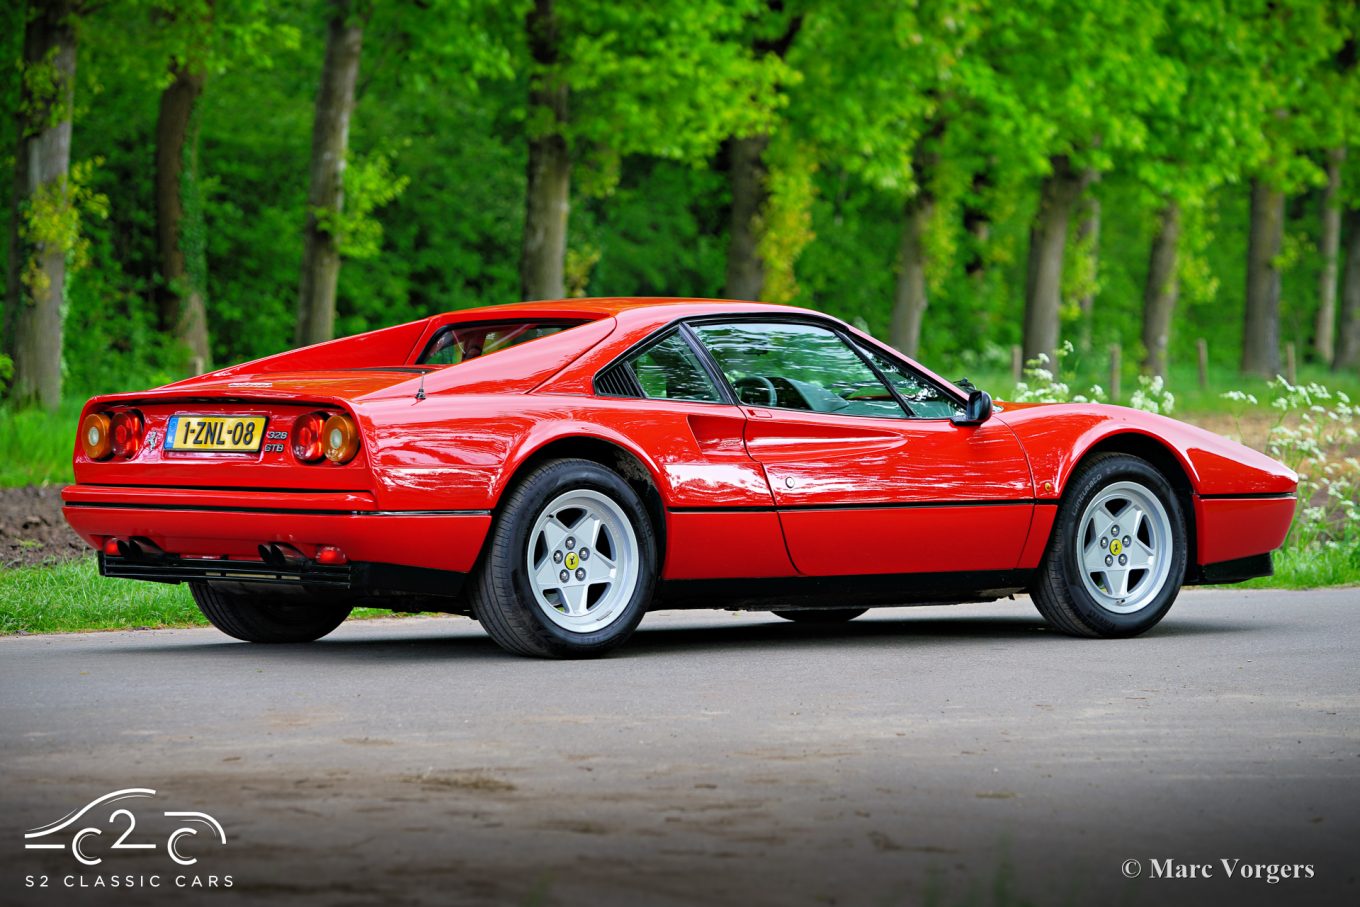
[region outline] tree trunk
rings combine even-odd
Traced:
[[[1161,213],[1159,229],[1152,245],[1143,301],[1143,317],[1142,338],[1145,351],[1142,367],[1146,374],[1165,377],[1167,367],[1167,352],[1173,315],[1179,293],[1178,266],[1178,248],[1181,231],[1181,210],[1177,201],[1168,201]]]
[[[332,0],[325,58],[315,109],[310,168],[310,185],[304,243],[295,342],[306,345],[329,340],[334,336],[335,300],[341,261],[336,222],[344,209],[343,175],[345,170],[349,127],[362,48],[363,22],[351,0]]]
[[[731,202],[730,237],[724,294],[726,298],[744,300],[760,300],[764,283],[765,263],[759,251],[763,217],[768,200],[767,171],[763,158],[769,143],[768,135],[732,139],[729,145]]]
[[[1086,178],[1074,171],[1065,156],[1052,159],[1053,172],[1041,186],[1040,202],[1030,234],[1026,289],[1023,348],[1026,361],[1036,358],[1041,354],[1048,356],[1051,367],[1056,365],[1056,354],[1059,338],[1063,260],[1071,214],[1085,187]]]
[[[1081,318],[1079,339],[1082,353],[1090,352],[1093,329],[1093,315],[1099,264],[1099,248],[1101,221],[1101,206],[1099,198],[1088,194],[1083,200],[1077,232],[1078,247],[1086,254],[1085,277],[1090,282],[1083,286],[1078,302]]]
[[[35,404],[55,410],[61,402],[61,311],[67,280],[67,248],[36,235],[23,217],[35,206],[45,219],[55,218],[69,202],[67,176],[71,167],[71,114],[75,99],[76,48],[75,5],[68,0],[33,0],[23,36],[23,70],[37,74],[40,67],[51,67],[47,78],[23,79],[19,103],[19,141],[15,151],[14,200],[10,222],[10,273],[5,290],[5,307],[10,315],[14,361],[14,385],[10,397],[21,407]]]
[[[1340,197],[1341,166],[1347,150],[1343,145],[1328,152],[1327,171],[1327,182],[1322,199],[1320,249],[1322,264],[1319,280],[1319,305],[1317,314],[1314,347],[1318,360],[1330,365],[1334,356],[1334,334],[1341,218]]]
[[[927,255],[925,245],[925,236],[934,213],[935,199],[922,187],[906,204],[898,271],[890,333],[890,343],[907,356],[915,357],[918,352],[923,317],[928,304],[926,277]]]
[[[986,249],[991,237],[991,216],[983,202],[992,187],[991,183],[990,170],[981,170],[973,176],[970,196],[964,206],[962,218],[964,228],[969,235],[970,241],[964,268],[967,275],[977,283],[983,282],[986,272]]]
[[[768,171],[764,158],[771,141],[769,134],[732,138],[727,144],[731,198],[728,252],[724,296],[731,299],[760,300],[765,290],[766,264],[760,252],[769,200]],[[789,17],[782,32],[767,38],[756,39],[752,48],[758,60],[771,56],[784,60],[801,29],[804,14],[798,13]],[[785,12],[783,0],[766,0],[767,11],[777,14]]]
[[[52,411],[59,406],[62,392],[62,306],[65,296],[67,247],[38,236],[24,218],[32,210],[46,221],[60,216],[60,210],[70,203],[67,182],[69,172],[76,57],[75,4],[69,0],[31,0],[23,45],[23,71],[28,78],[21,80],[17,142],[9,243],[9,272],[6,289],[6,308],[13,332],[14,379],[11,397],[18,406],[39,405]]]
[[[1242,372],[1274,377],[1279,371],[1279,308],[1281,288],[1281,278],[1277,263],[1283,237],[1285,194],[1257,178],[1252,184],[1251,217],[1248,251],[1246,296],[1241,367]]]
[[[1341,307],[1336,352],[1332,367],[1337,371],[1360,367],[1360,208],[1348,210],[1345,215],[1347,239],[1346,261],[1341,294]]]
[[[170,334],[188,350],[196,370],[209,369],[211,357],[205,304],[206,270],[205,227],[198,187],[198,120],[194,108],[203,88],[204,74],[187,66],[171,65],[172,82],[162,93],[156,129],[156,206],[158,251],[162,284],[157,290],[157,306],[160,331]]]
[[[565,132],[569,114],[569,90],[557,68],[559,57],[559,31],[553,0],[536,0],[525,19],[531,56],[540,71],[532,78],[528,98],[530,123],[545,123],[529,134],[525,217],[521,261],[521,294],[524,299],[556,299],[565,295],[564,272],[570,199],[571,160]]]

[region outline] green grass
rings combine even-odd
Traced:
[[[51,565],[0,571],[0,634],[60,632],[155,627],[198,626],[206,624],[185,587],[100,578],[92,558]],[[0,488],[71,481],[71,451],[81,404],[72,400],[57,413],[0,411]],[[1247,582],[1243,587],[1299,589],[1360,583],[1360,546],[1282,551],[1275,553],[1276,575]],[[1168,388],[1177,395],[1176,416],[1187,418],[1224,409],[1219,393],[1237,388],[1266,401],[1270,395],[1263,379],[1245,378],[1228,369],[1211,369],[1209,388],[1199,389],[1194,366],[1173,369]],[[1360,399],[1360,376],[1336,375],[1321,369],[1304,368],[1298,376],[1301,382],[1316,381]],[[975,371],[970,375],[976,383],[1003,398],[1014,388],[1007,375]],[[1065,380],[1079,390],[1093,383],[1108,384],[1108,379],[1087,372]],[[356,609],[354,617],[390,616],[390,612],[372,609]],[[1137,385],[1126,377],[1126,393]]]
[[[70,399],[55,413],[32,410],[16,412],[0,406],[0,487],[16,487],[35,484],[66,483],[73,481],[71,459],[82,401]],[[1232,410],[1219,396],[1230,389],[1255,394],[1264,404],[1271,396],[1265,379],[1239,375],[1234,368],[1211,366],[1206,388],[1200,388],[1194,364],[1173,366],[1167,380],[1167,388],[1177,397],[1174,416],[1193,420],[1194,415]],[[965,369],[945,367],[940,370],[949,379],[966,375],[996,398],[1005,399],[1013,394],[1014,384],[1008,372],[984,368]],[[1354,400],[1360,400],[1360,373],[1335,373],[1317,366],[1304,366],[1299,369],[1299,382],[1317,382],[1348,394]],[[1075,374],[1062,377],[1078,393],[1097,383],[1109,393],[1109,376],[1104,361],[1094,354],[1086,363],[1077,363]],[[1125,367],[1120,403],[1127,404],[1130,394],[1138,387],[1132,364]]]
[[[14,411],[0,406],[0,488],[72,482],[72,458],[82,401],[68,401],[55,414],[39,410]]]
[[[83,558],[54,565],[0,571],[0,632],[7,634],[200,625],[206,623],[184,586],[100,578],[93,559]]]
[[[1166,388],[1177,398],[1173,416],[1177,418],[1232,410],[1220,395],[1226,391],[1237,390],[1256,395],[1265,409],[1273,395],[1265,378],[1241,375],[1234,368],[1212,365],[1208,370],[1206,387],[1200,388],[1196,365],[1172,365],[1166,379]],[[941,369],[942,376],[951,379],[966,376],[978,387],[1003,400],[1013,396],[1015,385],[1008,370],[975,367]],[[1297,380],[1303,384],[1315,382],[1336,391],[1343,391],[1354,401],[1360,400],[1360,373],[1352,372],[1335,373],[1325,368],[1309,365],[1298,368]],[[1109,395],[1111,388],[1107,362],[1090,361],[1070,372],[1065,370],[1061,378],[1076,393],[1083,393],[1093,385],[1099,385]],[[1139,386],[1135,369],[1126,366],[1121,375],[1121,395],[1118,404],[1127,405],[1131,395]]]
[[[80,631],[201,626],[207,625],[185,585],[173,585],[100,577],[92,557],[47,566],[0,570],[0,634],[76,632]],[[395,617],[391,611],[358,607],[351,618]]]
[[[1275,576],[1262,577],[1241,584],[1241,588],[1305,589],[1360,584],[1360,544],[1330,548],[1314,548],[1305,550],[1286,548],[1274,553]]]
[[[0,634],[69,632],[124,629],[203,626],[207,623],[193,602],[186,587],[99,577],[94,560],[86,558],[48,566],[0,570]],[[1302,555],[1290,549],[1276,554],[1276,575],[1242,584],[1242,588],[1272,588],[1299,589],[1360,583],[1360,548],[1323,550]],[[352,620],[395,616],[389,611],[360,607],[353,612]]]

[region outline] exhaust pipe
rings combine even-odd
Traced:
[[[135,537],[128,539],[110,537],[103,543],[102,550],[106,556],[114,556],[129,560],[160,560],[167,557],[166,552],[148,538],[142,537]]]
[[[303,566],[307,562],[307,558],[299,551],[290,545],[274,542],[259,545],[257,550],[262,560],[268,565],[279,568],[291,568]]]
[[[127,542],[132,551],[132,556],[152,560],[166,559],[167,553],[148,538],[142,537],[133,537]]]

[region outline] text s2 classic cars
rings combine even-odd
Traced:
[[[648,609],[689,607],[765,609],[799,621],[848,621],[870,606],[984,601],[1026,590],[1051,626],[1078,637],[1128,637],[1155,626],[1185,584],[1233,581],[1267,573],[1295,512],[1296,475],[1272,459],[1209,432],[1157,415],[1104,404],[997,405],[983,392],[951,384],[858,330],[817,312],[772,305],[704,300],[606,299],[527,303],[455,312],[265,358],[148,391],[95,397],[84,407],[74,457],[76,483],[63,490],[66,519],[97,550],[103,575],[188,585],[210,622],[236,638],[258,642],[309,642],[334,630],[356,605],[469,614],[510,652],[541,656],[600,655],[626,640]]]

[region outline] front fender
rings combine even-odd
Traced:
[[[1184,471],[1194,493],[1201,496],[1292,494],[1297,487],[1297,474],[1283,464],[1251,448],[1201,428],[1160,415],[1105,404],[1006,404],[999,417],[1014,430],[1030,459],[1039,499],[1059,499],[1069,478],[1079,464],[1098,445],[1125,434],[1155,442],[1172,455]]]

